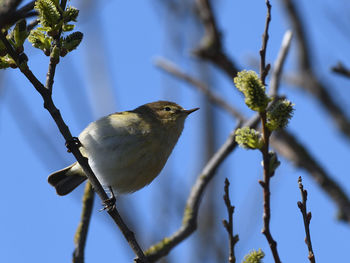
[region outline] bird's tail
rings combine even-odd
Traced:
[[[55,187],[57,194],[61,196],[69,194],[72,191],[83,182],[88,178],[84,175],[84,174],[80,166],[76,163],[75,163],[70,166],[58,171],[51,174],[48,178],[48,182],[54,187]]]

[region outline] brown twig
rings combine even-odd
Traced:
[[[341,62],[338,62],[337,65],[332,67],[331,70],[336,73],[345,77],[350,78],[350,69],[345,67]]]
[[[274,173],[274,172],[270,170],[269,140],[271,133],[266,126],[267,119],[266,118],[266,110],[260,113],[261,122],[262,126],[262,135],[264,142],[261,152],[263,157],[263,168],[264,172],[263,177],[263,181],[260,180],[259,182],[263,189],[263,227],[262,232],[265,236],[268,242],[273,256],[276,263],[281,263],[279,256],[277,248],[277,242],[273,238],[270,229],[271,210],[270,203],[270,180]],[[271,5],[269,1],[270,0],[266,0],[267,12],[265,27],[264,32],[262,38],[262,47],[260,51],[259,50],[261,60],[260,61],[260,78],[261,82],[265,85],[265,80],[270,68],[270,64],[266,64],[265,57],[266,59],[266,54],[267,44],[269,36],[268,34],[269,26],[271,19]]]
[[[309,253],[308,256],[309,260],[311,263],[315,263],[315,258],[314,253],[312,247],[310,232],[310,223],[312,215],[311,212],[307,212],[307,208],[306,204],[307,200],[307,191],[303,189],[302,179],[299,175],[298,181],[299,189],[300,189],[302,198],[302,202],[298,201],[297,204],[302,214],[306,234],[305,241],[307,245]]]
[[[89,226],[92,213],[93,206],[94,200],[94,192],[92,186],[89,181],[87,181],[84,192],[82,203],[82,207],[81,220],[77,229],[75,235],[74,239],[75,247],[73,254],[73,263],[84,263],[85,259],[84,254],[85,256],[85,249],[88,231]]]
[[[66,141],[70,151],[74,156],[82,168],[93,187],[95,191],[99,196],[104,204],[108,204],[109,198],[88,164],[88,159],[81,154],[78,143],[74,143],[74,139],[68,127],[65,123],[60,112],[55,105],[52,99],[51,92],[39,81],[26,64],[21,66],[20,57],[14,50],[4,35],[0,31],[0,39],[4,44],[10,56],[16,61],[17,65],[20,65],[19,69],[27,78],[42,97],[44,103],[44,107],[50,114],[54,120],[60,132]],[[132,231],[125,224],[114,205],[111,209],[107,209],[108,214],[112,217],[114,221],[118,226],[121,231],[138,258],[139,262],[147,262],[142,250],[138,244]],[[24,56],[24,53],[20,54]]]
[[[225,220],[222,221],[225,228],[228,234],[229,240],[229,262],[231,263],[235,263],[236,261],[235,253],[234,252],[234,248],[235,244],[239,241],[239,239],[238,235],[233,235],[233,215],[235,207],[231,205],[231,203],[229,195],[229,187],[230,183],[228,179],[226,177],[225,182],[224,191],[225,193],[223,197],[227,209],[228,215],[228,220],[229,221]]]
[[[262,36],[262,46],[259,52],[260,56],[260,78],[264,86],[265,85],[265,79],[268,74],[270,68],[270,64],[267,64],[266,66],[266,57],[267,43],[269,38],[268,29],[269,31],[269,26],[271,19],[271,5],[269,1],[270,0],[266,0],[265,2],[267,7],[267,14],[266,19],[264,32]]]
[[[350,139],[350,120],[344,110],[340,106],[340,105],[333,97],[327,84],[324,79],[320,80],[315,73],[311,60],[312,56],[312,50],[310,47],[305,29],[306,27],[298,10],[293,0],[282,0],[285,8],[295,32],[298,46],[297,50],[298,52],[299,72],[301,80],[301,86],[318,99],[321,104],[328,112],[341,132]]]

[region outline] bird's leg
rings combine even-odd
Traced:
[[[78,138],[79,137],[72,137],[72,139],[71,140],[67,140],[65,144],[65,145],[67,148],[67,152],[69,152],[70,154],[71,150],[71,149],[73,146],[82,147],[82,145]]]
[[[108,187],[111,193],[111,197],[108,199],[104,201],[103,202],[103,207],[100,211],[106,210],[109,211],[115,208],[116,200],[116,198],[114,194],[113,190],[111,186]]]

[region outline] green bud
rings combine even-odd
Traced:
[[[82,33],[78,31],[79,32],[75,32],[69,35],[65,38],[61,38],[62,48],[68,51],[69,52],[77,48],[81,41],[82,41],[83,35]]]
[[[264,252],[260,249],[257,251],[254,250],[249,253],[249,254],[245,256],[242,263],[261,263],[263,258],[264,258],[265,255]]]
[[[26,29],[26,21],[25,19],[21,19],[16,25],[13,31],[13,35],[15,43],[15,47],[17,47],[17,48],[22,46],[25,40],[28,36],[28,33]]]
[[[69,24],[65,24],[67,25],[63,25],[62,28],[62,29],[64,32],[71,31],[75,28],[75,25]]]
[[[7,56],[0,57],[0,69],[5,69],[13,66],[13,64],[15,64],[14,60],[10,57],[8,56],[10,55],[5,55]]]
[[[63,15],[64,19],[64,21],[65,23],[70,22],[72,21],[77,22],[77,18],[79,13],[79,10],[75,8],[70,6],[71,7],[68,7],[65,11]]]
[[[263,112],[266,108],[270,100],[267,96],[265,92],[265,88],[258,76],[254,71],[250,71],[242,70],[244,71],[238,72],[237,77],[234,78],[234,82],[238,90],[244,94],[245,98],[245,102],[248,107],[254,111]]]
[[[289,120],[292,116],[294,111],[293,105],[289,100],[283,99],[278,99],[270,108],[267,112],[267,123],[266,125],[270,131],[281,129],[285,128],[288,124]]]
[[[236,130],[235,135],[235,139],[238,144],[242,147],[248,149],[260,149],[263,147],[264,143],[261,134],[257,131],[248,127],[244,127]]]
[[[277,154],[273,151],[271,151],[267,154],[269,154],[269,173],[272,175],[279,166],[280,164],[280,160],[279,162]],[[261,163],[262,166],[264,166],[263,161]]]
[[[57,25],[60,21],[61,17],[60,13],[58,10],[57,5],[57,1],[51,0],[38,0],[35,2],[35,6],[34,8],[38,11],[39,15],[40,23],[45,27],[49,27],[53,28],[57,26]]]
[[[39,29],[32,30],[28,38],[28,41],[32,43],[33,46],[42,50],[43,50],[46,55],[49,55],[48,51],[51,49],[51,44],[52,38],[45,35],[45,33],[41,31],[41,29],[37,28]]]

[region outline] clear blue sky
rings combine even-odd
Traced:
[[[190,25],[182,31],[183,50],[179,53],[168,51],[176,39],[169,40],[167,16],[159,1],[112,1],[94,6],[97,14],[87,10],[89,0],[83,3],[77,30],[84,32],[84,39],[79,48],[62,59],[58,66],[54,86],[54,99],[71,131],[75,136],[90,122],[101,116],[116,111],[132,109],[141,104],[161,99],[176,101],[186,108],[201,106],[202,96],[177,80],[165,75],[154,66],[153,61],[158,55],[170,58],[191,74],[198,75],[195,62],[189,51],[195,47]],[[8,69],[0,73],[0,127],[2,178],[0,197],[1,210],[0,229],[0,262],[70,262],[73,249],[73,236],[80,219],[82,187],[69,196],[59,198],[45,180],[48,174],[73,162],[72,156],[66,152],[63,140],[48,113],[44,110],[41,98],[18,70]],[[309,194],[308,209],[312,210],[311,235],[317,262],[342,262],[347,256],[350,226],[336,220],[336,207],[307,174],[295,168],[286,160],[282,159],[282,164],[272,180],[272,213],[271,228],[283,262],[308,262],[301,215],[296,204],[300,197],[297,181],[298,176],[302,176]],[[121,198],[130,218],[137,210],[137,217],[132,220],[138,227],[142,248],[151,246],[150,239],[171,234],[182,223],[163,216],[156,201],[167,198],[167,191],[160,189],[161,184],[171,179],[171,191],[186,199],[193,181],[203,166],[202,147],[204,113],[200,111],[190,116],[186,123],[184,132],[161,176],[148,187],[134,194]],[[220,209],[216,224],[221,225],[221,219],[227,216],[221,201],[224,177],[231,179],[231,198],[235,207],[235,232],[241,236],[236,248],[238,263],[249,250],[261,248],[266,252],[265,262],[272,262],[271,252],[264,237],[260,232],[262,222],[261,189],[257,182],[262,173],[260,155],[256,152],[237,149],[225,162],[215,179]],[[349,109],[349,81],[334,75],[329,70],[339,59],[350,66],[349,39],[342,31],[350,28],[346,19],[350,6],[346,1],[321,0],[316,3],[304,0],[298,0],[308,26],[307,34],[312,40],[314,56],[320,78],[330,84],[329,88],[345,109]],[[295,103],[296,112],[289,127],[350,195],[348,160],[350,152],[349,140],[341,136],[326,113],[312,97],[293,87],[283,85],[280,91]],[[258,58],[266,12],[265,1],[222,1],[216,7],[218,23],[223,33],[225,50],[242,68],[255,69],[250,60]],[[133,253],[105,212],[98,212],[101,203],[97,198],[87,244],[86,262],[102,262],[106,261],[131,262]],[[281,40],[289,25],[280,1],[270,1],[273,6],[267,61],[273,63],[277,55]],[[213,69],[214,89],[239,109],[250,115],[232,82],[218,70]],[[30,67],[41,81],[45,81],[48,62],[48,58],[28,44],[24,47],[30,59]],[[235,121],[220,110],[215,110],[218,125],[217,148],[221,145],[235,126]],[[170,253],[175,262],[196,262],[196,256],[191,254],[191,237]],[[292,73],[296,66],[295,42],[286,64],[286,72]],[[155,233],[157,224],[167,224],[169,223],[167,232]],[[335,16],[346,24],[340,30],[337,26]],[[78,7],[79,1],[71,1],[72,5]],[[182,206],[176,212],[182,215]],[[226,235],[221,242],[226,245]],[[192,21],[180,21],[185,24]]]

